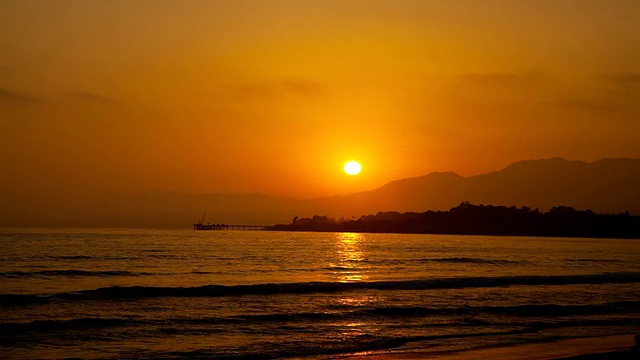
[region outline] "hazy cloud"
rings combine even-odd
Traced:
[[[610,72],[601,74],[595,78],[595,93],[599,100],[607,102],[614,102],[619,104],[626,109],[634,109],[635,113],[640,110],[640,73],[635,72],[627,73],[623,72],[619,73]]]
[[[539,84],[543,82],[547,79],[546,75],[537,71],[531,71],[529,72],[515,72],[493,73],[469,73],[461,75],[461,79],[466,82],[469,83],[487,86],[517,86]]]
[[[325,90],[320,84],[314,81],[303,79],[291,79],[283,82],[283,84],[288,91],[302,95],[307,96],[318,96],[324,94]]]
[[[23,105],[33,104],[41,102],[41,99],[30,95],[21,93],[6,89],[0,88],[0,103],[17,104],[25,104]]]
[[[619,85],[626,86],[640,87],[640,73],[609,73],[604,75],[604,79]]]
[[[314,81],[306,79],[284,79],[286,80],[266,81],[237,86],[229,86],[225,89],[235,96],[251,98],[259,98],[275,96],[281,96],[289,94],[297,95],[307,97],[316,97],[325,93],[325,89],[318,83]]]
[[[224,89],[229,93],[234,96],[250,98],[260,97],[264,97],[269,96],[273,94],[273,89],[263,84],[246,84],[248,85],[232,86],[228,86]]]
[[[568,108],[591,111],[602,112],[607,112],[609,113],[624,110],[625,106],[619,103],[610,101],[597,101],[578,99],[564,98],[566,99],[560,99],[555,102],[555,104],[561,107]]]
[[[87,92],[75,92],[68,94],[69,98],[82,101],[98,103],[107,104],[113,104],[121,102],[112,98],[107,97],[93,93]]]
[[[614,97],[619,101],[623,102],[629,106],[636,107],[640,104],[640,73],[610,73],[604,75],[604,81],[605,85],[603,89],[606,89],[608,97]]]

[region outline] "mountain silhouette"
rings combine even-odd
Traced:
[[[640,159],[619,158],[615,159],[606,158],[592,163],[581,161],[569,161],[562,158],[522,161],[514,163],[499,171],[475,176],[463,177],[453,173],[432,173],[424,176],[394,181],[374,190],[342,196],[315,200],[312,207],[316,208],[318,214],[336,214],[340,212],[350,216],[357,216],[384,211],[406,211],[449,210],[464,201],[473,203],[538,208],[544,211],[559,205],[591,210],[602,213],[616,213],[628,211],[633,214],[640,214]]]

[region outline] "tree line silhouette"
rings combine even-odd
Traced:
[[[632,216],[628,212],[617,214],[599,214],[589,210],[580,211],[566,206],[556,206],[545,212],[527,207],[479,205],[464,202],[448,211],[428,211],[423,213],[409,212],[404,213],[394,212],[380,212],[374,215],[363,216],[358,219],[337,219],[315,215],[310,218],[294,218],[292,223],[274,225],[268,230],[283,231],[353,232],[443,234],[517,236],[576,237],[617,238],[640,238],[640,216]]]

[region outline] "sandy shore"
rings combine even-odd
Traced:
[[[630,334],[600,337],[568,339],[551,342],[528,344],[520,344],[497,347],[490,347],[465,351],[453,352],[430,353],[413,351],[401,352],[378,353],[374,352],[341,356],[340,359],[361,360],[423,359],[452,360],[484,360],[507,359],[530,360],[556,359],[573,360],[585,360],[608,359],[614,360],[623,359],[640,359],[640,355],[636,352],[631,353],[630,349],[634,344],[634,335]]]

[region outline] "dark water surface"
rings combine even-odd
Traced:
[[[291,233],[240,231],[136,230],[87,229],[47,230],[3,229],[0,238],[0,358],[33,359],[77,358],[90,359],[171,359],[329,357],[340,354],[387,349],[441,351],[569,337],[640,332],[640,241],[626,240],[376,234]]]

